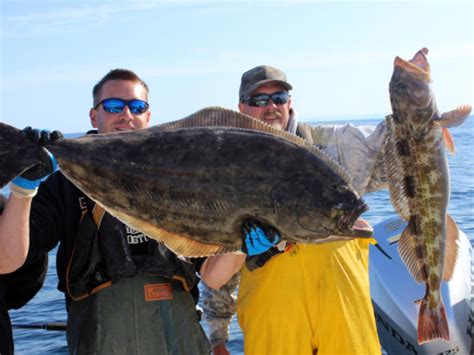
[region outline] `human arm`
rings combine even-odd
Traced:
[[[3,213],[0,217],[0,274],[10,273],[21,267],[27,258],[30,240],[30,214],[33,198],[36,193],[37,187],[33,189],[25,188],[28,184],[22,186],[14,185],[14,179],[10,186],[12,192],[4,207]],[[39,186],[38,180],[44,178],[44,175],[36,180],[25,180],[35,183]],[[31,177],[32,176],[25,173],[24,175]]]
[[[386,181],[383,163],[383,144],[386,130],[385,121],[381,121],[375,128],[367,126],[360,127],[356,127],[350,124],[344,125],[328,125],[310,126],[306,124],[299,124],[297,134],[303,137],[310,143],[314,144],[325,152],[345,168],[353,179],[352,185],[360,195],[370,192],[379,190],[386,187]]]
[[[202,279],[206,285],[214,289],[218,289],[225,285],[240,269],[245,261],[246,254],[240,253],[227,253],[229,254],[216,255],[208,257],[201,266],[200,273]]]
[[[217,255],[209,257],[205,260],[200,270],[201,277],[204,282],[201,295],[204,318],[207,322],[209,331],[208,336],[212,347],[213,355],[228,355],[229,353],[226,347],[229,335],[229,325],[232,318],[235,313],[235,301],[233,297],[234,292],[240,279],[239,275],[239,271],[245,260],[246,254],[228,253],[230,254]]]
[[[0,274],[9,273],[14,271],[22,266],[28,254],[29,242],[29,224],[30,212],[33,198],[37,193],[39,185],[43,181],[52,173],[57,170],[57,165],[55,159],[49,152],[42,148],[38,153],[38,161],[35,165],[12,180],[10,186],[11,194],[4,207],[3,213],[0,217]],[[38,131],[27,127],[23,132],[31,139],[41,144],[62,137],[61,133],[57,131],[50,134],[48,131]]]
[[[235,313],[235,291],[240,280],[240,273],[237,273],[224,285],[218,290],[210,288],[204,282],[201,288],[201,305],[203,312],[203,318],[208,327],[208,335],[214,355],[225,355],[230,353],[225,346],[229,339],[229,326]]]
[[[229,281],[232,276],[238,272],[245,261],[246,255],[253,256],[263,253],[280,242],[281,238],[280,233],[273,227],[255,220],[249,220],[242,226],[242,253],[232,253],[212,256],[206,259],[200,270],[201,277],[206,284],[211,287],[217,289],[221,287]]]
[[[6,203],[2,214],[0,217],[0,274],[4,274],[12,272],[22,266],[27,256],[29,244],[29,219],[32,197],[26,198],[21,198],[17,197],[13,193]]]

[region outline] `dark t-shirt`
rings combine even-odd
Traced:
[[[6,282],[4,275],[0,275],[0,354],[4,355],[8,355],[13,354],[13,345],[12,330],[10,320],[8,313],[7,308],[4,297],[5,292],[6,288]]]
[[[0,275],[0,355],[7,355],[13,354],[13,345],[12,328],[8,312],[8,309],[17,309],[25,305],[28,301],[32,299],[42,286],[46,275],[48,262],[47,254],[42,254],[34,262],[26,263],[14,273]],[[0,214],[2,214],[6,198],[0,194]]]
[[[42,286],[47,272],[48,261],[47,254],[42,254],[37,260],[26,263],[19,269],[12,273],[8,274],[0,275],[0,355],[13,354],[13,345],[12,330],[10,320],[8,313],[8,309],[17,309],[22,307],[33,298]]]

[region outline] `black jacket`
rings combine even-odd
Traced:
[[[13,345],[12,328],[8,312],[9,309],[18,309],[22,307],[35,296],[42,286],[47,272],[48,262],[47,254],[42,254],[37,260],[31,261],[26,263],[19,269],[12,273],[8,274],[0,275],[0,354],[5,355],[13,354]]]

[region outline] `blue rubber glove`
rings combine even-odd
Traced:
[[[38,163],[24,172],[19,176],[12,180],[10,187],[13,193],[18,197],[34,197],[41,182],[45,181],[49,175],[55,172],[58,168],[56,160],[52,154],[44,148],[39,151],[38,158]],[[41,131],[32,129],[31,127],[27,127],[23,131],[31,140],[39,143],[40,145],[62,138],[62,134],[58,131],[51,132],[44,130]]]
[[[50,152],[43,148],[42,147],[41,158],[41,162],[31,168],[27,170],[22,174],[13,179],[11,183],[22,188],[22,189],[31,190],[37,189],[41,183],[47,179],[49,175],[57,171],[57,162],[54,156]]]
[[[257,221],[247,221],[242,230],[243,245],[242,250],[245,253],[250,256],[261,254],[265,252],[269,249],[277,244],[281,241],[281,237],[279,232],[274,228],[270,226],[267,226]]]

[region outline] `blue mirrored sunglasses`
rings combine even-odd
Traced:
[[[250,106],[259,107],[266,107],[271,99],[275,105],[281,105],[285,104],[289,101],[290,95],[286,92],[277,92],[270,95],[268,94],[259,94],[242,99],[242,103],[245,103]]]
[[[125,106],[128,106],[131,113],[137,115],[145,113],[149,109],[149,104],[145,101],[137,99],[128,100],[124,100],[119,98],[108,98],[99,102],[93,109],[97,109],[101,104],[105,111],[110,113],[117,114],[123,112]]]

